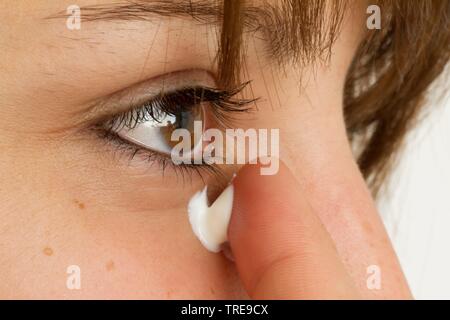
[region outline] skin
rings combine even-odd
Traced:
[[[257,112],[239,122],[241,128],[280,128],[281,166],[279,175],[260,181],[267,187],[255,188],[246,179],[258,179],[246,169],[238,175],[235,207],[230,228],[231,246],[237,262],[233,264],[222,255],[206,252],[192,232],[187,217],[186,208],[189,198],[204,185],[202,180],[194,174],[183,183],[173,169],[167,168],[163,177],[161,168],[141,158],[129,159],[88,129],[95,123],[113,114],[112,108],[92,111],[91,105],[114,93],[172,71],[191,69],[205,70],[213,75],[217,72],[212,60],[216,41],[210,26],[200,26],[189,20],[163,18],[153,23],[132,21],[84,23],[80,31],[67,30],[64,19],[43,20],[48,16],[65,10],[71,1],[10,1],[0,3],[0,46],[2,53],[0,64],[0,217],[0,298],[214,298],[225,299],[253,297],[314,298],[324,297],[409,298],[410,294],[398,263],[368,190],[355,163],[345,132],[345,125],[342,115],[342,98],[345,75],[364,30],[364,8],[355,7],[349,13],[329,64],[302,69],[290,68],[282,70],[264,56],[262,40],[251,39],[246,66],[254,95],[260,98]],[[334,276],[336,286],[303,291],[290,287],[280,292],[275,283],[320,283],[325,271]],[[275,257],[267,254],[267,242],[257,243],[266,236],[287,250],[295,263],[287,265],[269,262]],[[379,265],[382,272],[382,290],[367,290],[367,266]],[[70,290],[66,288],[67,268],[70,264],[81,267],[81,290]],[[274,224],[273,232],[251,227],[272,220],[275,212],[287,218]],[[274,195],[274,201],[261,208],[251,199],[261,193]],[[326,261],[326,269],[304,275],[300,272],[317,261]],[[276,212],[282,186],[294,186],[284,196],[285,208]],[[249,250],[262,259],[259,265],[251,265],[243,253]],[[269,269],[260,281],[251,278],[252,270]],[[302,248],[312,248],[321,254],[317,256],[302,256]],[[104,1],[76,1],[80,7]],[[299,249],[287,243],[305,243]],[[299,76],[305,80],[299,90]],[[261,216],[251,214],[263,210]]]

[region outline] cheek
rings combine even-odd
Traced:
[[[81,202],[74,202],[72,207],[65,208],[41,201],[33,211],[22,211],[14,218],[25,221],[19,226],[3,221],[3,238],[7,245],[2,246],[1,253],[3,264],[11,267],[2,270],[1,281],[3,288],[13,287],[15,292],[1,292],[2,296],[30,297],[111,298],[242,298],[240,285],[233,265],[221,255],[208,253],[193,235],[183,208],[168,210],[129,213],[110,208],[109,212],[99,212],[94,205]],[[74,265],[79,267],[81,279],[81,290],[69,290],[66,285],[69,275],[67,269]]]
[[[103,275],[103,282],[109,277],[116,279],[114,287],[121,294],[120,288],[129,294],[135,292],[138,297],[180,298],[203,297],[223,298],[237,296],[240,292],[238,281],[233,265],[220,255],[208,253],[195,238],[187,221],[184,210],[164,211],[158,218],[150,217],[143,217],[136,219],[118,217],[109,221],[109,225],[98,233],[99,238],[103,240],[103,246],[97,247],[97,252],[108,252],[108,260],[105,255],[102,261],[97,264],[105,266],[106,261],[115,261],[115,268],[109,275]]]
[[[162,187],[158,189],[152,179],[162,180],[160,172],[154,170],[156,175],[133,174],[130,168],[119,169],[111,165],[100,166],[98,157],[76,155],[74,150],[60,150],[51,157],[41,154],[41,159],[22,166],[21,176],[28,178],[20,179],[16,173],[5,180],[10,181],[9,194],[1,194],[8,204],[1,207],[0,213],[3,218],[0,226],[4,245],[0,246],[1,267],[0,280],[0,295],[5,297],[62,298],[217,298],[224,299],[245,297],[233,265],[221,255],[208,253],[195,237],[189,224],[186,209],[188,194],[192,195],[188,181],[185,186],[172,184],[172,189],[168,190],[171,183],[158,182]],[[69,267],[75,265],[80,269],[81,290],[69,290],[66,283],[71,275],[67,273]],[[67,162],[57,154],[74,159],[78,161]]]

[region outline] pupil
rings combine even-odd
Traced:
[[[161,129],[163,133],[168,144],[173,147],[179,142],[175,141],[171,141],[171,136],[173,131],[177,129],[185,129],[189,131],[191,139],[190,144],[191,150],[195,147],[201,139],[201,137],[195,137],[194,132],[194,121],[202,121],[202,107],[199,105],[196,106],[193,106],[191,110],[187,111],[181,111],[176,114],[165,114],[163,119],[162,124],[164,124]],[[197,138],[197,141],[194,139]]]

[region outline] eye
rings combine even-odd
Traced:
[[[111,130],[120,138],[144,148],[158,152],[163,154],[170,155],[172,149],[178,141],[172,141],[171,137],[174,130],[181,129],[189,130],[191,138],[191,150],[201,148],[201,135],[194,134],[194,128],[195,122],[201,123],[202,131],[204,127],[205,114],[208,103],[206,102],[189,101],[186,96],[185,92],[176,92],[155,98],[140,108],[133,110],[121,117],[115,118],[111,124]]]
[[[125,150],[131,159],[142,155],[147,162],[158,161],[164,171],[167,165],[172,165],[176,168],[181,167],[198,171],[197,167],[203,167],[214,170],[213,166],[205,163],[185,164],[176,164],[170,161],[172,148],[181,141],[177,140],[172,141],[171,137],[173,132],[178,129],[184,129],[189,131],[191,139],[190,144],[191,151],[186,156],[191,158],[203,150],[204,145],[202,137],[204,130],[211,128],[226,128],[232,126],[235,119],[233,115],[251,110],[250,105],[256,100],[239,99],[234,97],[246,86],[247,82],[231,90],[224,90],[204,86],[184,87],[167,92],[163,92],[154,95],[146,102],[125,112],[112,117],[95,125],[94,129],[100,133],[100,138],[110,142],[121,151]],[[130,90],[127,100],[131,101],[139,99],[132,94],[143,90]]]

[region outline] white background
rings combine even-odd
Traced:
[[[378,202],[379,209],[415,298],[420,299],[450,299],[450,94],[444,92],[446,96],[439,101],[435,96],[431,99],[422,120],[408,136],[407,143],[387,186]],[[442,78],[438,81],[437,86],[450,85],[450,80]]]

